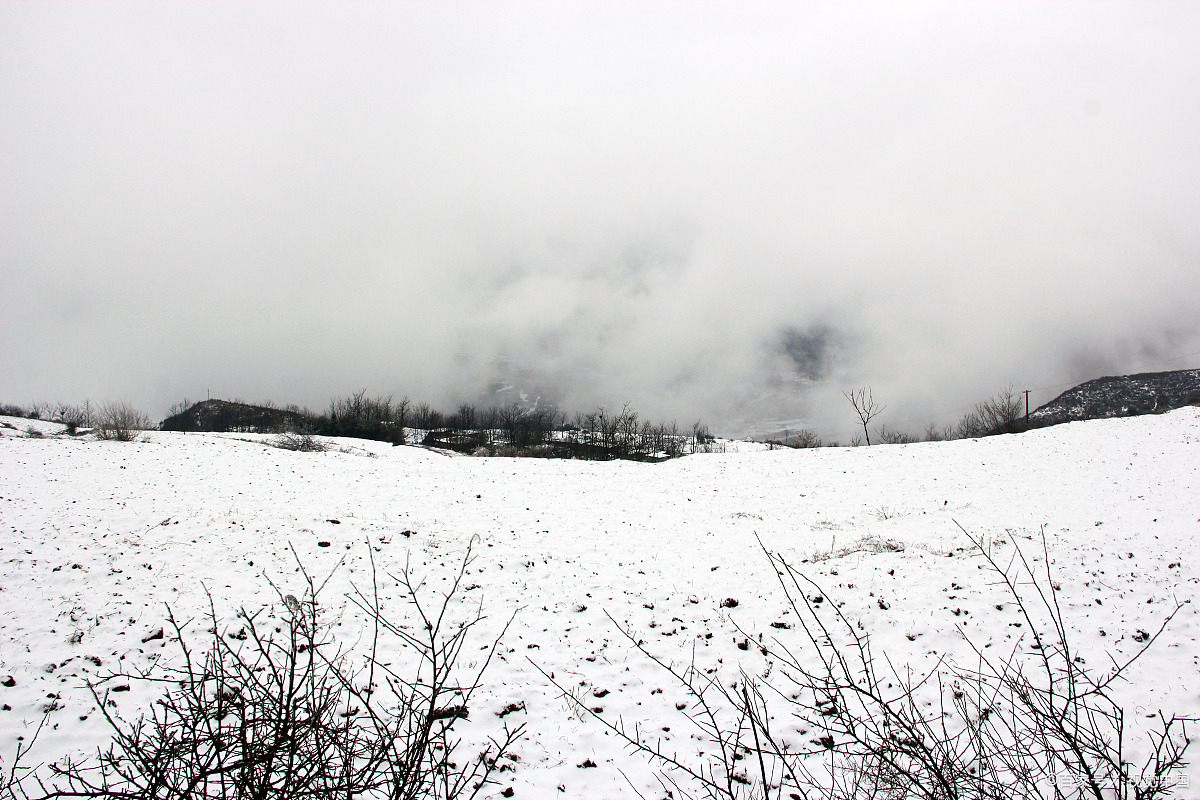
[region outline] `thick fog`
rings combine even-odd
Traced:
[[[360,387],[448,407],[507,385],[573,409],[629,404],[651,419],[706,420],[717,433],[809,427],[828,437],[849,439],[856,421],[841,391],[867,385],[888,408],[877,421],[911,431],[957,419],[966,406],[1010,383],[1044,403],[1068,384],[1102,375],[1200,366],[1200,5],[1189,3],[737,3],[281,2],[71,3],[2,1],[0,19],[0,402],[126,398],[159,418],[171,403],[211,395],[320,407]]]

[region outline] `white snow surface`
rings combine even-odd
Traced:
[[[371,586],[370,554],[377,564],[385,611],[404,620],[408,604],[388,575],[410,563],[433,599],[475,541],[461,613],[481,604],[487,619],[476,632],[477,653],[516,615],[460,729],[465,747],[498,731],[506,705],[525,705],[504,720],[528,726],[513,763],[487,796],[512,788],[517,798],[663,796],[653,767],[593,720],[579,717],[537,669],[576,689],[607,718],[656,730],[683,755],[696,750],[695,731],[674,708],[683,698],[670,677],[631,647],[613,621],[630,629],[665,661],[761,675],[771,668],[757,648],[737,649],[741,633],[787,641],[789,612],[763,547],[782,554],[870,633],[874,652],[917,668],[968,654],[963,633],[979,644],[1014,642],[1016,613],[957,524],[1009,555],[1014,545],[1040,560],[1042,531],[1073,642],[1093,665],[1135,650],[1137,630],[1154,631],[1178,601],[1183,608],[1119,691],[1129,715],[1142,722],[1156,711],[1200,716],[1200,605],[1194,602],[1200,572],[1200,409],[1186,408],[1159,416],[1080,422],[990,439],[875,447],[701,454],[660,464],[464,457],[356,440],[333,440],[327,453],[299,453],[273,448],[267,435],[152,433],[133,444],[57,435],[60,426],[5,417],[0,442],[0,676],[15,683],[0,689],[0,757],[6,758],[47,718],[32,758],[42,762],[102,745],[108,734],[84,682],[175,657],[172,639],[141,640],[165,623],[168,605],[177,617],[203,619],[208,592],[230,627],[237,610],[280,606],[275,588],[300,596],[305,590],[290,547],[314,575],[334,574],[321,596],[342,642],[361,645],[365,630],[346,593]],[[118,699],[120,714],[134,718],[150,697],[138,687]],[[866,537],[896,541],[904,550],[874,553],[854,546]]]

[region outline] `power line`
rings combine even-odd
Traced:
[[[1195,352],[1153,362],[1143,365],[1146,367],[1151,367],[1198,356],[1200,356],[1200,351]],[[1079,381],[1077,382],[1071,382],[1031,389],[1030,391],[1041,391],[1078,385],[1087,381]]]
[[[1151,363],[1147,366],[1154,366],[1180,360],[1197,356],[1200,356],[1200,351],[1183,355]]]

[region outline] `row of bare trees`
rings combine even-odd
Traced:
[[[102,439],[132,441],[144,431],[156,429],[156,425],[149,416],[124,400],[111,400],[95,405],[86,400],[81,404],[75,405],[60,403],[35,402],[26,408],[9,404],[0,405],[0,415],[55,422],[64,425],[68,434],[75,435],[89,429]]]
[[[515,403],[478,409],[472,405],[464,403],[429,435],[430,443],[453,446],[457,449],[490,454],[555,456],[589,459],[625,459],[652,460],[675,457],[691,452],[696,452],[713,438],[701,421],[695,422],[690,429],[681,428],[677,422],[663,423],[642,419],[638,412],[626,405],[616,412],[601,407],[587,412],[578,412],[570,418],[558,408],[551,406],[527,408]]]
[[[9,404],[0,405],[0,414],[37,420],[44,420],[62,423],[73,431],[77,428],[90,428],[95,425],[98,409],[86,399],[82,404],[76,405],[38,401],[26,407]]]
[[[638,413],[625,404],[619,412],[613,413],[602,407],[590,412],[576,414],[573,435],[587,445],[611,452],[617,458],[676,457],[690,452],[695,453],[713,438],[704,424],[698,420],[688,428],[680,428],[677,422],[659,423],[639,419]]]
[[[640,459],[669,458],[701,450],[714,440],[706,425],[698,420],[686,429],[674,421],[668,423],[645,420],[627,404],[616,412],[603,407],[569,416],[555,405],[524,406],[516,402],[480,407],[464,401],[451,413],[443,413],[426,403],[384,396],[369,397],[365,389],[331,401],[326,413],[312,420],[312,432],[326,435],[351,436],[402,443],[410,430],[422,431],[428,443],[471,452],[484,448],[486,452],[522,455],[542,455],[596,459]]]

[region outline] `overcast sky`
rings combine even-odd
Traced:
[[[1200,3],[930,2],[888,3],[510,2],[0,2],[0,402],[126,398],[160,418],[172,402],[212,395],[322,407],[357,388],[451,406],[508,377],[573,409],[628,402],[648,418],[707,419],[715,430],[738,434],[758,419],[848,438],[855,426],[842,390],[868,384],[889,408],[878,421],[916,432],[1007,384],[1036,389],[1112,373],[1200,367]],[[1067,387],[1034,392],[1035,405]]]

